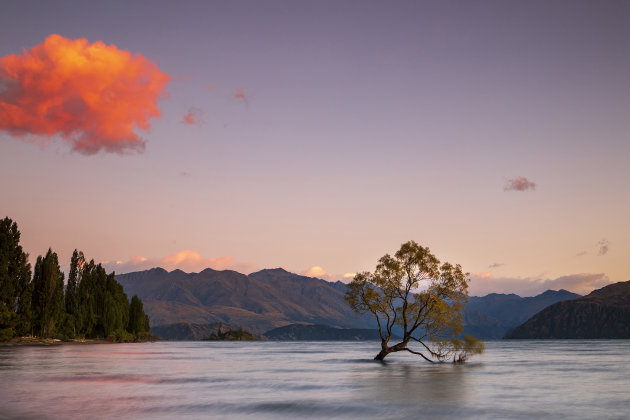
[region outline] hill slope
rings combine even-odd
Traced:
[[[561,301],[579,298],[579,295],[564,290],[556,291],[548,290],[542,294],[532,297],[523,297],[513,294],[498,294],[494,293],[481,297],[469,297],[468,303],[463,311],[464,323],[463,333],[484,339],[502,339],[508,331],[524,322],[538,312],[548,306]]]
[[[584,339],[607,338],[630,338],[630,281],[613,284],[597,290],[584,297],[570,301],[559,302],[544,309],[506,335],[506,338],[537,339]]]
[[[233,271],[219,271],[207,269],[199,273],[186,273],[180,270],[169,272],[160,268],[115,276],[129,296],[136,294],[143,300],[145,310],[149,315],[152,327],[183,322],[201,324],[208,324],[221,322],[242,327],[260,333],[278,327],[294,323],[309,323],[351,328],[373,328],[373,321],[367,317],[357,317],[345,301],[339,285],[322,280],[293,274],[281,269],[269,269],[246,275]]]

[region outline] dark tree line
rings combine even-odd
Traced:
[[[44,257],[38,256],[31,278],[31,269],[27,255],[19,244],[20,234],[16,223],[7,217],[0,221],[0,340],[6,340],[15,336],[32,335],[44,338],[107,338],[117,341],[130,341],[149,338],[149,320],[143,309],[142,301],[134,295],[130,302],[122,287],[115,279],[115,273],[107,273],[101,264],[95,264],[94,259],[87,262],[82,252],[75,250],[72,256],[67,284],[64,289],[64,274],[60,268],[57,255],[50,248]]]

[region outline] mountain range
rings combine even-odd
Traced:
[[[149,315],[153,333],[169,339],[198,339],[216,330],[218,324],[245,328],[257,334],[264,334],[275,328],[296,324],[318,324],[336,328],[376,329],[375,321],[369,316],[357,316],[344,300],[346,285],[341,282],[328,282],[324,280],[294,274],[280,268],[263,270],[247,275],[228,270],[219,271],[208,268],[198,273],[186,273],[180,270],[168,272],[160,267],[148,270],[115,276],[129,296],[137,295],[144,301],[144,309]],[[464,323],[464,333],[484,339],[498,339],[545,307],[560,301],[580,297],[575,294],[562,290],[549,291],[534,297],[523,298],[513,294],[492,294],[482,297],[470,297],[468,305],[463,311]],[[309,328],[300,333],[294,325],[289,333],[298,336],[309,333]],[[338,330],[333,330],[335,336],[340,334]],[[282,335],[290,330],[281,330]]]
[[[500,294],[494,293],[481,297],[472,296],[468,298],[468,303],[463,311],[464,323],[464,329],[463,333],[484,339],[502,339],[506,333],[524,322],[543,309],[558,302],[579,298],[580,295],[564,290],[554,291],[548,290],[543,293],[533,297],[521,297],[515,294]]]
[[[507,334],[506,338],[533,339],[598,339],[602,338],[615,339],[630,339],[630,281],[611,284],[592,292],[588,295],[574,300],[558,302],[542,310],[527,321]]]
[[[271,329],[295,323],[326,325],[345,328],[375,328],[375,322],[369,317],[356,315],[344,300],[345,285],[290,273],[280,268],[263,270],[247,275],[228,270],[219,271],[208,268],[198,273],[186,273],[180,270],[168,272],[160,267],[148,270],[115,276],[130,297],[136,294],[144,301],[144,309],[149,315],[152,327],[183,322],[201,324],[224,323],[243,327],[257,333],[263,333]]]

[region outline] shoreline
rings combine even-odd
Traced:
[[[25,336],[27,337],[22,337],[14,338],[8,341],[4,341],[0,342],[0,347],[29,346],[46,346],[69,345],[98,344],[112,344],[135,343],[155,342],[159,340],[147,340],[127,342],[120,342],[104,339],[72,339],[65,341],[59,339]]]

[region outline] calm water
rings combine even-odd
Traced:
[[[404,418],[630,418],[630,341],[488,341],[486,353],[465,365],[432,365],[409,354],[388,355],[389,363],[381,364],[370,360],[378,349],[378,343],[262,342],[235,343],[223,342],[192,342],[103,345],[66,345],[51,347],[0,347],[0,418],[272,418],[369,418],[373,417]]]

